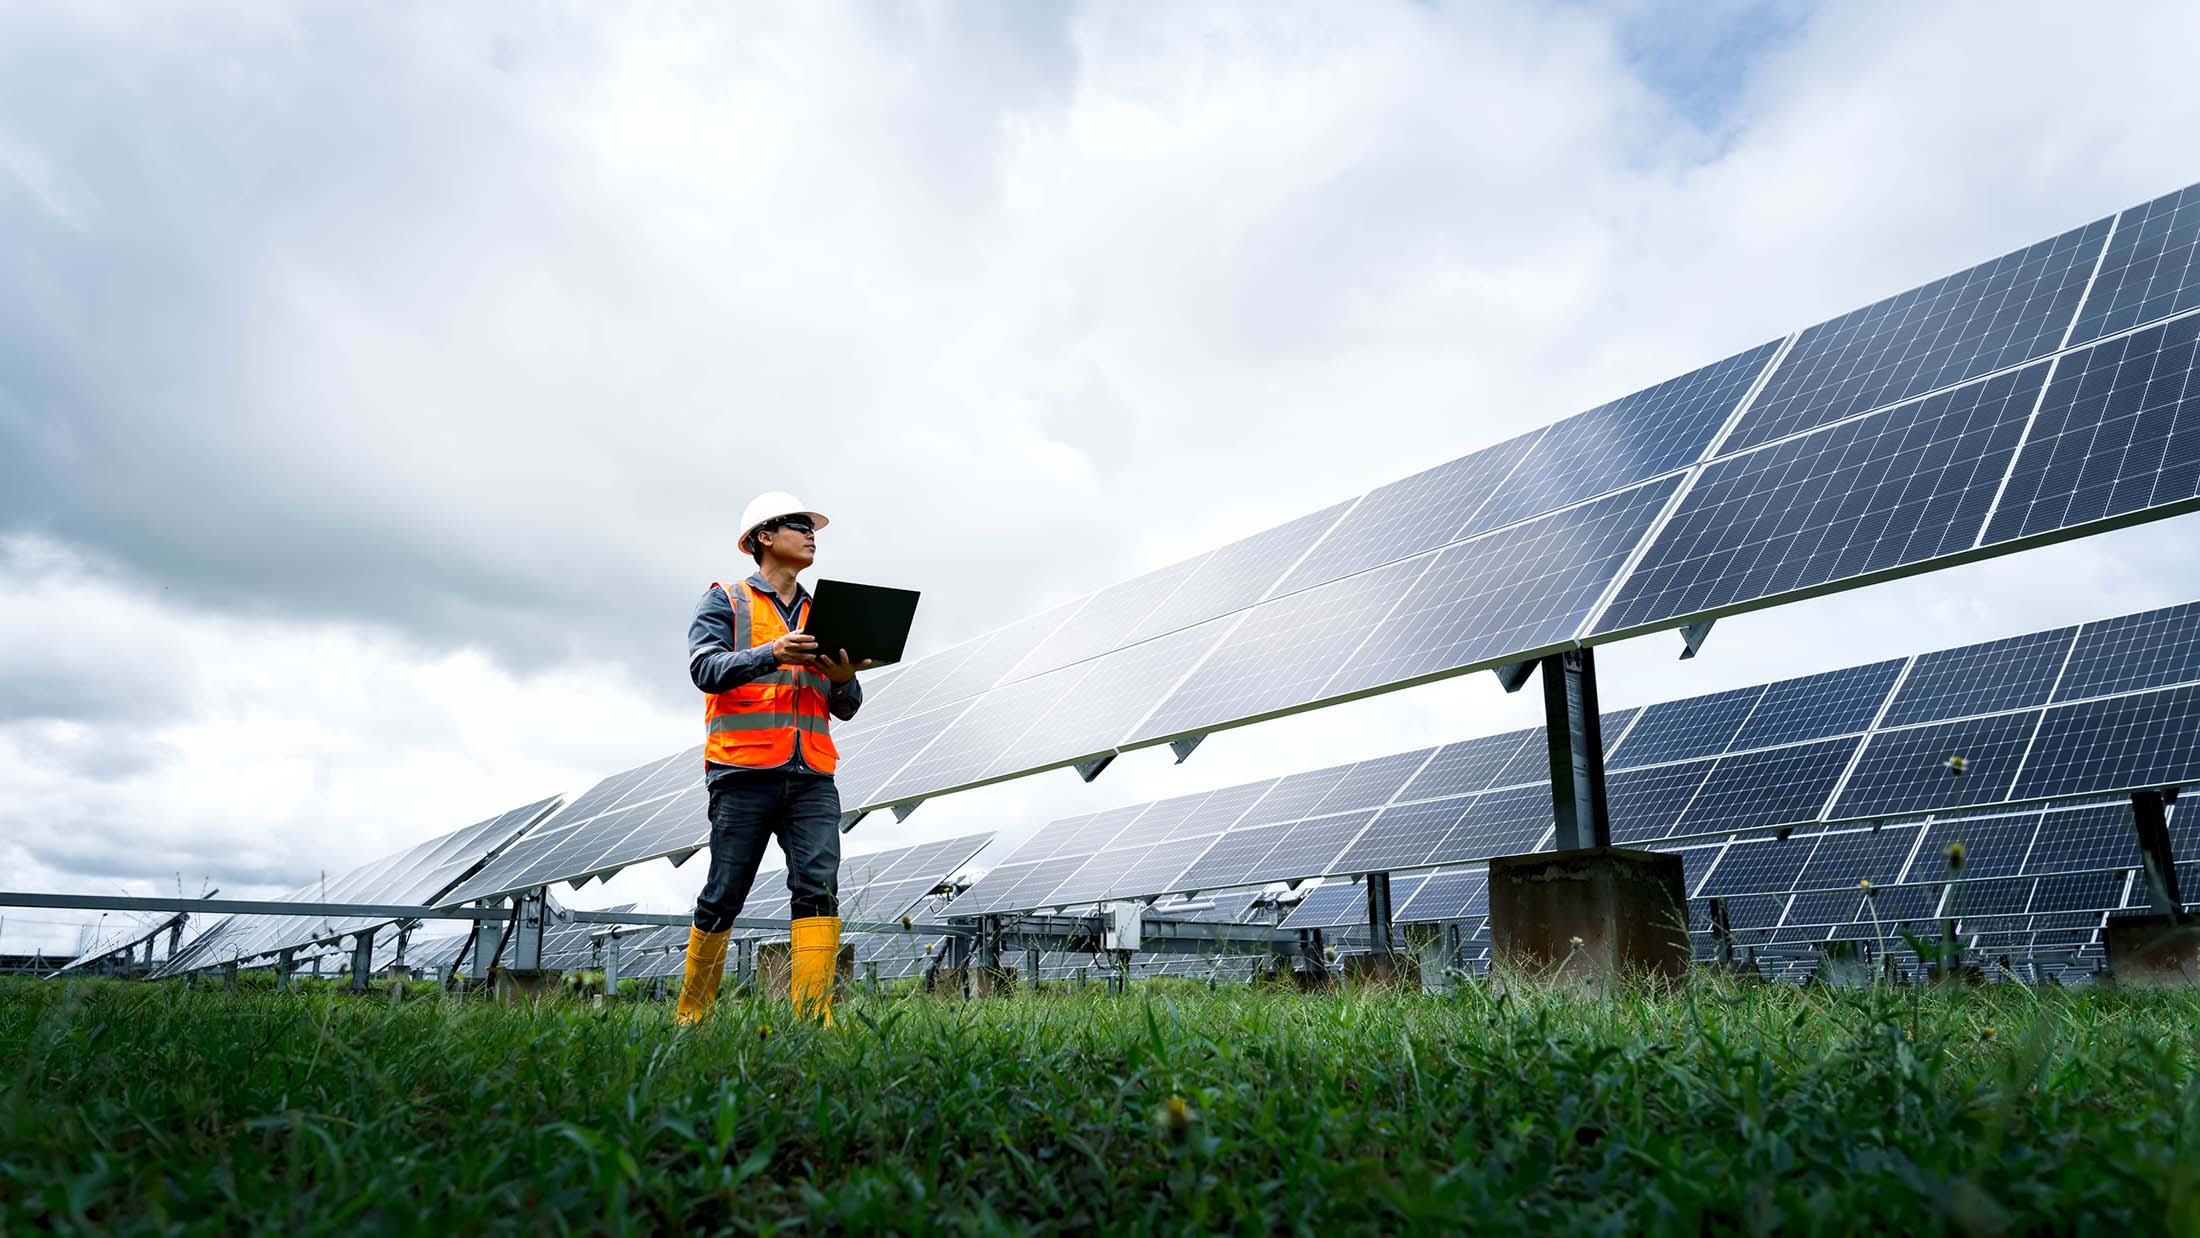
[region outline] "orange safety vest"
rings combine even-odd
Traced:
[[[803,762],[818,773],[831,774],[837,766],[837,751],[829,734],[828,681],[818,670],[781,665],[760,678],[706,698],[706,760],[715,764],[772,770],[790,762],[799,743]],[[789,631],[773,599],[741,582],[731,586],[718,584],[732,603],[736,648],[744,650],[772,643]],[[797,614],[797,626],[806,621],[809,602],[805,600]]]

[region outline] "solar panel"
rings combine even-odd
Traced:
[[[1679,477],[1670,477],[1476,538],[1439,552],[1379,626],[1350,649],[1343,667],[1313,699],[1343,696],[1569,644],[1679,485]]]
[[[1329,928],[1367,921],[1366,897],[1364,888],[1354,882],[1340,881],[1326,881],[1308,893],[1279,926],[1286,929]],[[1396,893],[1393,888],[1394,907]]]
[[[1376,814],[1370,809],[1333,816],[1312,818],[1298,823],[1275,847],[1246,873],[1245,880],[1249,883],[1296,880],[1321,872],[1330,867],[1330,862],[1366,828]]]
[[[987,774],[997,777],[1110,752],[1217,644],[1227,639],[1236,621],[1225,618],[1173,633],[1107,655],[1089,664],[1091,673],[1072,690],[1060,694],[1042,715],[988,767]],[[988,697],[986,709],[995,709],[997,698]],[[1013,709],[1005,700],[997,707]]]
[[[2046,798],[2099,790],[2157,787],[2184,783],[2200,777],[2200,687],[2187,686],[2048,708],[2015,794],[2021,798]]]
[[[1981,543],[1992,544],[2140,513],[2156,515],[2189,507],[2200,494],[2200,384],[2193,379],[2200,317],[2187,317],[2061,357]]]
[[[1916,658],[1881,723],[1886,727],[2002,711],[2046,703],[2078,632],[2073,626],[1922,655]]]
[[[1280,592],[1283,574],[1323,538],[1353,504],[1347,500],[1222,547],[1201,559],[1198,571],[1128,638],[1136,641],[1233,613]]]
[[[2200,186],[2191,186],[2121,212],[2068,343],[2078,345],[2200,306],[2200,263],[2196,263],[2196,245],[2200,245]]]
[[[1718,759],[1705,783],[1676,824],[1671,837],[1759,828],[1816,819],[1860,741],[1844,738],[1725,756]]]
[[[561,801],[554,797],[519,807],[354,868],[330,880],[299,887],[283,897],[283,902],[425,904],[456,884],[553,811]],[[224,917],[157,969],[157,975],[177,974],[227,961],[249,959],[390,923],[385,919],[349,917],[252,915]]]
[[[1471,800],[1441,800],[1385,809],[1334,862],[1334,871],[1349,874],[1421,866],[1466,814]]]
[[[1611,633],[1865,578],[1972,549],[2019,443],[2048,368],[2043,363],[1707,464],[1598,624]]]
[[[2043,813],[2024,867],[2029,872],[2039,874],[2117,868],[2136,868],[2141,864],[2128,800],[2069,809],[2056,809]]]
[[[1743,688],[1656,704],[1645,708],[1643,722],[1628,736],[1627,741],[1609,753],[1608,762],[1615,767],[1632,767],[1725,753],[1766,689],[1762,684]]]
[[[1676,826],[1685,808],[1694,800],[1715,766],[1712,761],[1700,760],[1685,763],[1614,772],[1608,775],[1608,807],[1612,841],[1620,846],[1668,836]]]
[[[1553,424],[1491,498],[1459,533],[1461,537],[1541,515],[1694,463],[1703,457],[1719,430],[1780,347],[1775,340]]]
[[[1551,831],[1553,813],[1550,788],[1546,785],[1529,786],[1486,792],[1474,799],[1467,812],[1437,846],[1428,863],[1449,863],[1514,854],[1534,849]]]
[[[1480,868],[1437,870],[1406,900],[1399,901],[1393,888],[1393,920],[1397,923],[1425,923],[1458,921],[1487,915],[1489,908],[1487,873]]]
[[[1455,541],[1472,518],[1545,431],[1536,430],[1372,490],[1286,577],[1280,592],[1295,592],[1349,576],[1384,562],[1413,556]]]
[[[1535,729],[1527,729],[1444,745],[1408,783],[1399,796],[1401,800],[1432,798],[1479,791],[1493,785],[1498,774],[1508,766],[1517,754],[1532,745],[1538,751],[1547,753],[1543,731]]]
[[[1355,764],[1313,811],[1320,813],[1329,813],[1361,808],[1380,807],[1398,796],[1404,784],[1415,775],[1436,750],[1424,748],[1363,761]]]
[[[1892,660],[1785,680],[1770,684],[1731,745],[1738,751],[1864,731],[1877,715],[1904,666],[1904,659]]]
[[[2084,625],[2055,696],[2057,700],[2066,701],[2200,681],[2200,603],[2189,603]]]
[[[1996,802],[2006,799],[2038,720],[2037,712],[2029,712],[1934,724],[1873,734],[1831,813],[1834,818],[1885,816],[1953,806]],[[1964,756],[1967,770],[1959,779],[1946,764],[1951,756]]]
[[[2106,240],[2110,221],[2103,219],[1805,329],[1727,443],[1726,450],[1738,450],[1811,429],[2047,355],[2061,345]]]

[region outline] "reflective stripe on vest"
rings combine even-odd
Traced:
[[[821,773],[833,773],[838,755],[829,735],[829,681],[817,671],[782,666],[737,687],[706,698],[706,760],[718,764],[770,769],[788,764],[799,750],[804,764]],[[726,593],[733,612],[735,648],[745,650],[771,643],[790,629],[773,601],[742,582],[732,586],[719,585]],[[797,628],[807,617],[807,602],[794,618]]]

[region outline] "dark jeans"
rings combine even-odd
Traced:
[[[839,796],[831,777],[758,772],[718,780],[709,793],[710,868],[694,909],[693,925],[706,932],[724,931],[741,912],[769,840],[776,835],[785,858],[792,919],[836,915],[840,857]]]

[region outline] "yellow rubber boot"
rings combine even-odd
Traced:
[[[730,930],[708,933],[692,926],[687,949],[685,975],[676,1011],[676,1020],[683,1025],[697,1024],[708,1012],[716,997],[722,977]]]
[[[831,1009],[840,943],[841,920],[837,917],[809,917],[791,920],[790,997],[797,1016],[815,1020],[828,1029],[833,1025]]]

